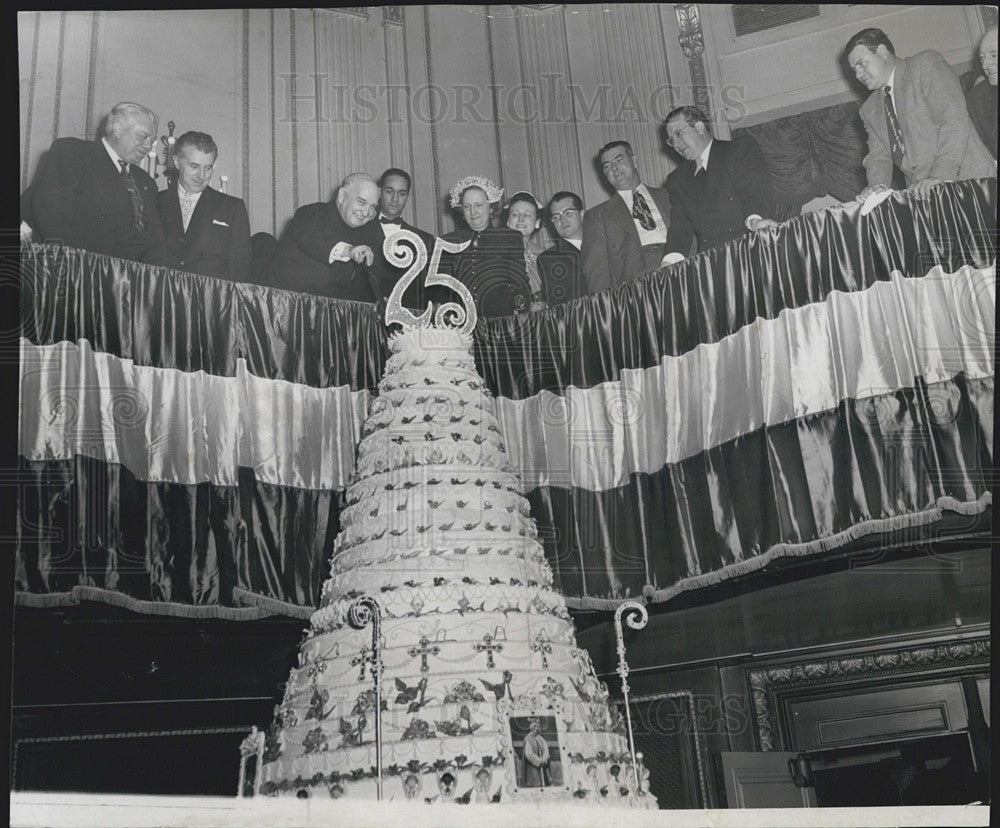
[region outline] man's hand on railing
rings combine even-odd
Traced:
[[[913,194],[920,198],[925,198],[929,195],[931,188],[939,184],[943,183],[943,180],[934,178],[925,178],[912,185],[909,189]]]
[[[366,245],[357,245],[350,248],[347,252],[348,257],[357,263],[364,263],[369,266],[373,263],[374,255],[370,247]]]
[[[761,217],[751,217],[747,219],[746,225],[748,229],[753,232],[757,232],[775,228],[779,226],[778,222]]]
[[[856,198],[855,201],[862,204],[871,196],[888,190],[889,189],[886,185],[878,184],[880,185],[869,186],[862,190]]]

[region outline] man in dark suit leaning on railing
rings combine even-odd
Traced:
[[[139,166],[152,147],[157,129],[157,115],[141,104],[124,102],[116,105],[108,117],[103,137],[95,142],[73,138],[57,138],[43,159],[31,188],[30,221],[35,241],[54,242],[122,258],[143,261],[162,244],[162,229],[156,206],[156,187],[149,174]]]
[[[664,263],[669,264],[691,255],[693,239],[697,238],[697,251],[701,252],[737,237],[748,231],[764,230],[778,226],[771,218],[773,204],[770,174],[762,154],[754,141],[749,138],[727,141],[713,138],[706,115],[695,107],[687,106],[674,109],[665,119],[666,141],[685,160],[667,178],[666,186],[671,202],[671,222],[664,250]]]
[[[194,273],[237,281],[249,281],[251,249],[248,213],[243,200],[212,189],[210,185],[219,149],[211,136],[204,133],[189,131],[179,137],[174,147],[174,152],[178,173],[175,183],[157,194],[157,207],[164,226],[165,242],[162,251],[153,254],[153,261],[158,264]]]
[[[375,303],[378,299],[373,290],[367,269],[374,262],[373,235],[365,226],[375,217],[379,202],[379,188],[372,177],[363,173],[350,173],[343,181],[333,202],[309,204],[298,209],[286,227],[277,248],[266,269],[265,282],[269,286],[326,297]]]

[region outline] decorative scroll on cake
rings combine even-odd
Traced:
[[[379,777],[385,799],[437,802],[509,802],[543,798],[653,808],[646,775],[634,766],[620,716],[597,678],[587,652],[578,647],[563,597],[552,590],[552,576],[525,498],[510,464],[490,394],[477,372],[471,349],[476,314],[471,294],[460,282],[436,272],[442,251],[457,252],[464,247],[437,240],[426,282],[455,289],[463,303],[450,303],[415,316],[401,306],[402,293],[428,260],[420,238],[404,229],[386,238],[385,256],[408,270],[389,298],[384,321],[403,327],[389,338],[390,356],[362,432],[355,475],[348,489],[328,580],[265,740],[260,791],[265,794],[376,798]],[[371,673],[373,641],[350,623],[352,606],[361,596],[377,596],[382,634],[377,646],[383,696],[376,700]],[[380,712],[381,754],[375,739],[376,704]]]

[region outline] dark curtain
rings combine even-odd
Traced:
[[[481,320],[474,334],[477,364],[497,402],[498,415],[560,589],[571,606],[604,607],[640,593],[655,601],[753,571],[783,556],[814,555],[941,520],[945,514],[980,516],[990,507],[989,470],[992,466],[993,343],[996,181],[945,184],[923,201],[898,192],[865,217],[857,204],[798,217],[768,237],[753,234],[611,290],[527,315]],[[387,355],[386,332],[372,306],[217,280],[57,247],[22,247],[19,524],[15,574],[19,603],[40,607],[87,599],[114,602],[144,612],[245,619],[275,612],[308,617],[326,579],[360,429]]]
[[[867,152],[867,138],[858,113],[860,105],[854,101],[778,119],[749,127],[733,129],[732,136],[747,135],[753,138],[760,147],[770,171],[776,207],[776,220],[783,221],[799,214],[803,205],[816,197],[830,195],[841,201],[853,199],[867,185],[862,161]]]

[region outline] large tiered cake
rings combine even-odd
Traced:
[[[374,695],[370,664],[371,628],[355,629],[348,622],[349,607],[362,594],[376,597],[382,609],[382,729],[383,797],[388,800],[508,802],[542,797],[652,808],[642,768],[633,770],[621,718],[595,674],[588,654],[578,647],[563,598],[551,589],[552,575],[516,476],[512,473],[490,395],[476,371],[469,334],[446,328],[408,328],[390,339],[391,354],[359,443],[356,474],[347,494],[329,577],[264,746],[261,793],[376,798]],[[524,727],[534,717],[542,723],[551,756],[544,775],[527,778]]]

